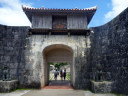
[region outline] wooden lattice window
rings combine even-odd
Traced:
[[[52,21],[53,21],[52,24],[52,28],[55,29],[67,29],[67,16],[53,16]]]

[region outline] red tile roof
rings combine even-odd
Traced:
[[[62,9],[58,8],[60,9],[54,8],[43,8],[45,7],[39,8],[34,8],[26,7],[22,6],[23,9],[30,10],[40,10],[53,11],[87,11],[91,10],[89,11],[94,10],[94,11],[97,10],[97,6],[89,8],[79,9],[78,8],[72,9]]]
[[[43,8],[45,7],[39,8],[34,8],[26,7],[22,6],[22,8],[25,13],[31,22],[32,22],[32,15],[35,14],[43,14],[58,15],[79,15],[83,16],[81,15],[85,16],[86,14],[87,18],[87,22],[89,23],[95,13],[97,9],[97,6],[89,8],[79,9],[78,8],[72,9],[64,9],[50,8]]]

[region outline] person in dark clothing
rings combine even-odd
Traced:
[[[63,78],[63,73],[61,68],[60,73],[61,81]]]
[[[57,68],[54,72],[54,79],[57,80],[57,74],[58,76],[57,70]]]
[[[64,81],[66,78],[66,70],[65,68],[63,73]]]

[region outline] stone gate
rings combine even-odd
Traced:
[[[96,7],[95,7],[91,9],[77,9],[77,8],[72,10],[70,9],[47,9],[43,8],[41,9],[29,8],[23,7],[24,12],[25,12],[32,24],[32,28],[30,28],[28,32],[29,36],[27,37],[28,43],[26,43],[25,55],[26,57],[26,65],[30,66],[31,65],[30,71],[32,76],[28,76],[29,78],[26,82],[31,85],[31,83],[35,82],[35,85],[41,85],[38,87],[43,87],[49,83],[49,62],[67,62],[70,64],[71,68],[71,82],[75,89],[76,88],[82,88],[83,85],[86,89],[89,83],[89,78],[87,78],[83,81],[81,81],[79,79],[83,80],[82,79],[82,77],[77,76],[83,66],[87,69],[89,68],[87,65],[87,61],[86,59],[82,60],[84,61],[83,64],[81,59],[81,64],[78,59],[77,61],[78,56],[83,58],[87,56],[86,52],[88,52],[87,49],[90,48],[90,41],[88,37],[89,33],[90,35],[90,30],[87,29],[87,26],[90,21],[96,10]],[[77,63],[78,60],[78,65]]]
[[[128,54],[128,46],[127,41],[128,43],[128,8],[121,13],[121,14],[111,21],[103,26],[87,29],[87,26],[91,20],[97,9],[96,7],[92,8],[80,9],[74,8],[76,9],[57,9],[35,8],[29,8],[23,7],[23,10],[32,24],[32,27],[19,27],[0,25],[0,78],[2,78],[2,71],[3,66],[8,66],[12,79],[17,79],[19,82],[19,87],[24,88],[41,88],[49,83],[48,81],[49,79],[48,72],[49,74],[49,62],[53,61],[56,62],[67,62],[70,64],[71,74],[71,83],[75,89],[91,89],[91,81],[94,80],[96,71],[97,71],[96,67],[99,63],[102,67],[101,71],[102,70],[104,74],[104,81],[112,82],[111,91],[121,93],[128,94],[128,81],[127,83],[128,77],[128,58],[127,60]]]

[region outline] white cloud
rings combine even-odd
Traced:
[[[105,22],[107,22],[111,20],[118,15],[125,9],[128,7],[128,0],[112,0],[112,7],[113,7],[111,11],[110,11],[106,14],[105,15]]]
[[[22,4],[26,6],[30,6],[31,8],[31,4],[26,4],[19,1],[21,0],[0,0],[0,5],[3,7],[0,7],[0,24],[12,26],[31,26],[31,24],[28,19],[24,13],[22,9],[22,5],[21,7]]]

